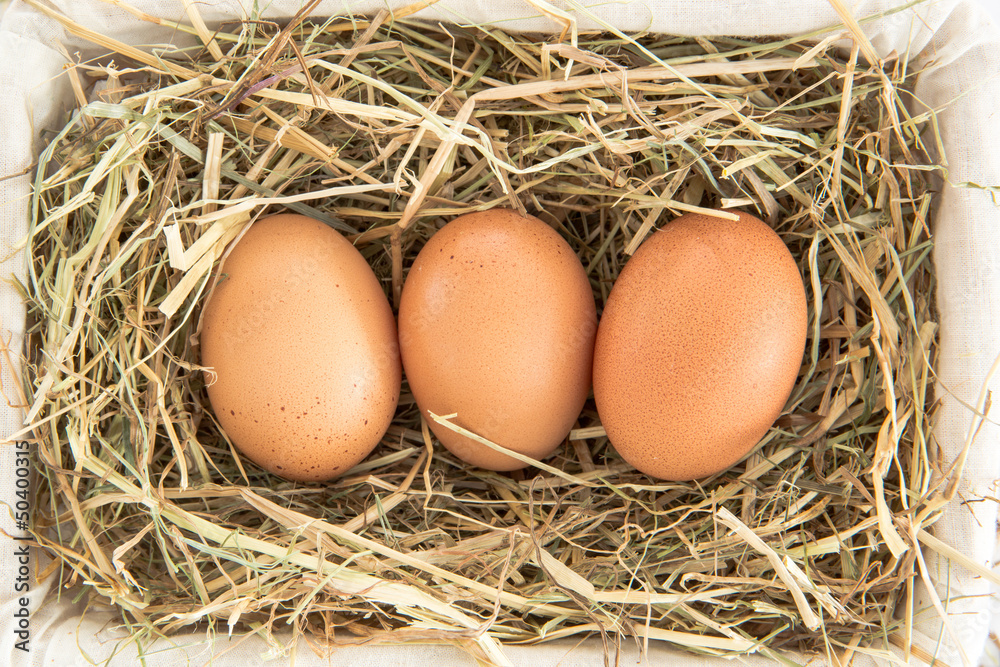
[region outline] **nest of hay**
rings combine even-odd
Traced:
[[[623,641],[661,639],[700,653],[888,651],[889,644],[909,645],[915,580],[922,574],[918,543],[952,494],[960,466],[938,459],[931,429],[936,332],[929,224],[934,115],[909,93],[915,74],[902,59],[865,64],[871,47],[852,21],[853,50],[838,51],[818,35],[768,41],[576,32],[572,22],[563,36],[512,35],[493,27],[418,24],[382,13],[371,19],[294,20],[282,26],[256,19],[208,30],[175,26],[199,38],[198,46],[144,53],[59,20],[117,55],[68,69],[80,105],[38,160],[29,237],[29,346],[23,386],[40,475],[33,539],[53,560],[41,575],[84,588],[92,606],[114,605],[135,642],[198,625],[261,634],[283,650],[282,628],[317,642],[424,641],[457,643],[484,660],[503,662],[502,645],[597,635],[611,648]],[[601,308],[622,265],[650,232],[679,213],[735,206],[754,211],[773,226],[798,260],[809,296],[809,341],[796,387],[781,418],[749,457],[709,480],[662,483],[635,472],[609,446],[591,399],[564,446],[540,467],[506,475],[467,467],[435,442],[405,386],[395,420],[373,456],[333,483],[286,483],[240,458],[213,417],[197,352],[199,312],[226,246],[259,216],[289,209],[323,221],[351,237],[396,301],[407,267],[428,237],[454,215],[498,206],[527,210],[558,229],[580,256]]]

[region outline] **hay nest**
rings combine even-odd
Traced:
[[[494,27],[419,24],[383,12],[370,19],[294,20],[283,27],[260,19],[208,30],[173,26],[198,38],[198,46],[144,53],[88,31],[37,5],[116,56],[67,70],[80,104],[39,159],[30,225],[29,345],[23,384],[41,477],[33,537],[53,560],[43,574],[83,588],[92,606],[114,605],[136,643],[196,625],[262,635],[283,651],[282,629],[326,643],[415,640],[456,643],[485,660],[503,663],[502,645],[598,634],[610,651],[627,638],[662,640],[705,654],[886,651],[909,644],[915,580],[923,574],[918,545],[954,491],[962,462],[940,461],[931,431],[936,340],[929,226],[934,115],[909,92],[916,73],[902,59],[865,62],[872,49],[852,20],[843,29],[856,46],[843,53],[818,34],[770,41],[578,32],[570,20],[562,36],[512,35]],[[290,209],[323,221],[351,237],[396,301],[407,266],[431,234],[454,215],[498,205],[530,211],[559,230],[579,255],[601,306],[624,262],[650,232],[679,213],[734,206],[757,212],[780,234],[799,263],[809,298],[809,340],[798,380],[784,413],[754,452],[721,475],[691,483],[660,483],[630,469],[609,445],[590,400],[564,446],[541,467],[507,475],[468,467],[434,442],[405,385],[396,418],[374,455],[333,483],[302,485],[276,478],[239,457],[212,416],[197,352],[199,313],[226,245],[258,216]]]

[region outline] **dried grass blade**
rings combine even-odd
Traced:
[[[459,434],[498,452],[545,471],[555,476],[583,486],[597,486],[593,483],[585,481],[576,476],[570,475],[559,469],[515,451],[503,447],[454,423],[452,419],[458,415],[450,415],[440,416],[428,411],[429,416],[437,423]]]
[[[870,65],[879,65],[880,59],[872,44],[858,22],[849,9],[842,0],[828,0],[840,17],[848,31],[849,31],[855,43],[864,55]]]
[[[713,653],[717,651],[744,653],[752,653],[757,651],[757,645],[753,642],[742,638],[724,637],[719,637],[638,625],[634,625],[631,630],[638,637],[665,641],[675,645]],[[559,632],[548,635],[553,639],[582,634],[588,634],[599,632],[604,628],[596,623],[588,623],[578,625],[568,626]]]
[[[892,520],[892,512],[886,501],[884,484],[883,480],[896,453],[901,429],[893,429],[894,423],[892,414],[886,416],[878,435],[878,441],[876,453],[872,466],[872,476],[879,528],[883,538],[895,558],[899,558],[907,551],[908,547],[894,527]],[[908,421],[912,411],[910,407],[902,418],[902,427]],[[889,434],[891,429],[895,435]]]
[[[964,567],[1000,587],[1000,575],[992,570],[973,560],[960,551],[921,528],[916,533],[916,538],[922,543],[940,555]]]
[[[174,63],[156,58],[136,48],[101,34],[82,26],[66,16],[40,3],[36,0],[25,0],[32,8],[60,23],[67,31],[76,36],[154,68],[184,79],[192,79],[198,76],[194,71]]]
[[[852,95],[855,71],[859,49],[859,45],[855,42],[843,76],[844,80],[840,112],[837,127],[836,144],[831,168],[832,182],[830,190],[832,196],[838,204],[843,201],[840,192],[842,173],[842,161],[851,107],[854,102]]]
[[[395,190],[391,184],[377,183],[373,184],[340,186],[291,195],[271,197],[253,196],[231,205],[206,214],[178,219],[178,223],[189,223],[202,224],[246,214],[258,207],[270,205],[281,205],[347,195],[381,191],[388,192]]]
[[[815,630],[820,627],[821,621],[810,606],[796,580],[784,565],[777,553],[762,540],[756,534],[725,507],[720,507],[715,514],[720,521],[731,529],[750,546],[767,558],[778,576],[788,589],[794,600],[803,622],[808,629]]]
[[[561,562],[544,549],[539,547],[532,552],[532,560],[550,574],[556,583],[578,594],[588,600],[594,601],[596,597],[596,590],[593,584]]]
[[[236,129],[249,137],[259,138],[265,142],[274,143],[280,146],[294,150],[324,162],[329,161],[333,155],[323,150],[318,150],[315,143],[304,139],[300,134],[290,134],[281,130],[276,130],[258,123],[231,115],[221,118],[218,122],[227,124],[231,123]]]
[[[718,598],[736,594],[740,591],[735,588],[723,588],[687,593],[655,593],[634,590],[616,591],[596,591],[592,598],[596,601],[613,604],[669,605],[674,605],[691,602],[701,602],[714,600]]]
[[[163,233],[166,243],[169,264],[171,268],[186,271],[189,266],[185,259],[185,251],[179,228],[177,224],[163,226]]]
[[[197,6],[193,0],[182,0],[188,17],[191,21],[192,25],[202,42],[207,48],[212,57],[217,61],[222,61],[224,56],[222,51],[217,42],[209,31],[201,16]]]
[[[158,306],[159,311],[168,317],[173,317],[180,309],[184,302],[196,287],[204,282],[212,268],[215,261],[221,254],[224,247],[216,249],[216,253],[206,253],[187,270],[174,288]]]

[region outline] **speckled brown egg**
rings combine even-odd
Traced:
[[[411,390],[432,431],[448,450],[470,464],[494,470],[515,470],[527,464],[454,432],[430,419],[428,412],[443,416],[458,413],[453,422],[495,443],[538,460],[550,455],[564,440],[580,413],[590,389],[596,309],[591,287],[579,259],[559,233],[540,220],[503,208],[458,216],[433,235],[416,258],[404,284],[399,312],[399,330],[402,361]]]
[[[794,386],[803,357],[807,327],[807,303],[801,275],[786,245],[772,229],[752,215],[733,210],[740,217],[737,222],[699,214],[686,214],[664,226],[644,242],[622,270],[610,294],[599,326],[594,357],[594,392],[598,413],[612,445],[629,463],[650,476],[666,480],[690,480],[706,477],[732,466],[757,444],[780,414]]]
[[[201,336],[202,364],[211,370],[208,394],[219,423],[242,454],[269,471],[290,480],[307,482],[331,479],[347,471],[370,453],[387,430],[399,398],[401,376],[395,322],[385,295],[369,264],[347,239],[325,224],[300,215],[282,214],[259,220],[239,239],[222,266],[220,280],[205,308]]]

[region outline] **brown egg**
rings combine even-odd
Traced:
[[[597,409],[612,445],[629,463],[650,476],[668,480],[695,480],[731,467],[757,444],[782,411],[794,385],[803,357],[807,327],[807,304],[802,279],[792,256],[780,237],[764,223],[748,213],[732,211],[740,216],[738,222],[697,214],[685,214],[648,238],[624,267],[610,294],[599,326],[594,357],[594,391]]]
[[[462,215],[441,228],[427,243],[414,262],[404,284],[399,313],[400,349],[408,383],[433,432],[448,450],[470,464],[494,470],[515,470],[527,464],[441,426],[427,416],[428,410],[440,416],[457,413],[455,423],[495,443],[538,460],[550,455],[564,440],[579,415],[590,389],[596,309],[591,288],[581,263],[566,241],[554,230],[533,216],[524,217],[506,208]]]
[[[207,389],[217,419],[236,447],[251,460],[274,474],[296,481],[322,481],[341,475],[368,455],[386,432],[398,402],[401,380],[395,322],[384,292],[366,260],[343,236],[325,224],[303,216],[286,214],[259,220],[239,240],[223,264],[221,278],[205,308],[201,338],[202,363],[214,371],[215,379]]]

